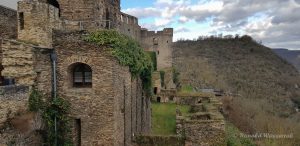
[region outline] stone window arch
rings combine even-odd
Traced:
[[[47,0],[47,3],[57,8],[60,8],[59,4],[57,0]]]
[[[92,86],[92,70],[90,66],[86,64],[82,63],[76,63],[71,66],[72,83],[73,87],[78,88],[91,88]]]
[[[57,8],[58,8],[59,12],[59,17],[60,15],[60,6],[57,0],[47,0],[47,3]]]

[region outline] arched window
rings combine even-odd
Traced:
[[[82,63],[78,63],[74,66],[73,71],[73,87],[79,87],[77,88],[86,87],[92,87],[92,72],[91,68],[87,65]]]
[[[57,0],[47,0],[47,3],[54,6],[54,7],[59,8],[60,8],[59,4]]]
[[[59,9],[59,17],[60,15],[60,6],[57,0],[47,0],[47,3]]]

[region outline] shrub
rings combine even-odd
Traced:
[[[43,140],[45,145],[55,145],[55,139],[57,139],[57,144],[63,146],[69,146],[73,145],[70,137],[70,126],[68,114],[69,113],[70,105],[67,101],[62,98],[58,97],[54,99],[51,101],[43,101],[43,97],[41,93],[35,89],[34,88],[31,92],[29,99],[29,110],[35,112],[41,112],[41,114],[45,124],[46,132],[44,136],[44,140]],[[55,134],[54,128],[56,125],[57,127],[57,131]],[[55,126],[55,117],[57,122]]]

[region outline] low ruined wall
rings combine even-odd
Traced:
[[[204,120],[202,121],[185,121],[184,126],[185,133],[186,139],[186,145],[195,146],[200,146],[198,145],[205,146],[224,146],[226,145],[225,140],[225,128],[224,124],[225,124],[223,120]]]
[[[28,102],[29,92],[29,87],[25,86],[1,86],[0,89],[0,127],[4,126],[5,122],[9,119],[13,117],[20,111],[26,111]]]
[[[34,130],[41,128],[41,124],[40,119],[36,118],[39,117],[34,113],[29,113],[27,108],[28,106],[28,100],[30,92],[30,86],[1,86],[0,89],[0,131],[1,129],[0,136],[0,146],[5,145],[4,146],[8,145],[23,146],[27,145],[36,146],[40,144],[36,142],[39,141],[38,134]],[[35,124],[40,123],[37,125]]]
[[[135,145],[133,146],[183,146],[185,145],[185,141],[183,137],[175,136],[148,136],[142,135],[135,137]]]
[[[200,92],[198,96],[194,95],[185,96],[181,95],[181,97],[177,96],[176,99],[179,104],[186,104],[191,105],[190,115],[182,116],[178,110],[176,117],[176,131],[178,135],[184,135],[186,139],[186,146],[226,146],[225,137],[225,123],[223,115],[220,112],[220,102],[214,97],[205,96],[205,95],[200,96]]]
[[[176,96],[175,99],[174,99],[177,104],[190,105],[195,105],[201,103],[208,102],[210,101],[209,97],[204,97],[206,96],[202,97],[186,96]]]

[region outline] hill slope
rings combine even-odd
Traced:
[[[174,64],[177,69],[181,73],[180,78],[182,86],[190,85],[199,90],[205,88],[215,88],[222,89],[234,97],[232,98],[223,98],[225,114],[227,118],[243,131],[247,133],[264,132],[276,133],[283,129],[284,132],[295,132],[290,130],[298,127],[300,131],[299,114],[295,110],[300,104],[300,79],[298,71],[286,61],[277,56],[272,50],[253,41],[250,37],[244,36],[245,37],[234,39],[228,39],[212,38],[195,41],[179,41],[174,44]],[[296,138],[294,142],[288,141],[291,145],[300,144],[300,140]],[[293,134],[300,136],[298,131]],[[287,126],[286,122],[290,122],[290,126]],[[270,119],[275,122],[269,122]],[[288,145],[286,142],[282,144]]]
[[[290,63],[294,65],[298,70],[300,73],[300,50],[296,50],[280,49],[272,49],[275,53],[281,57],[286,60]]]

